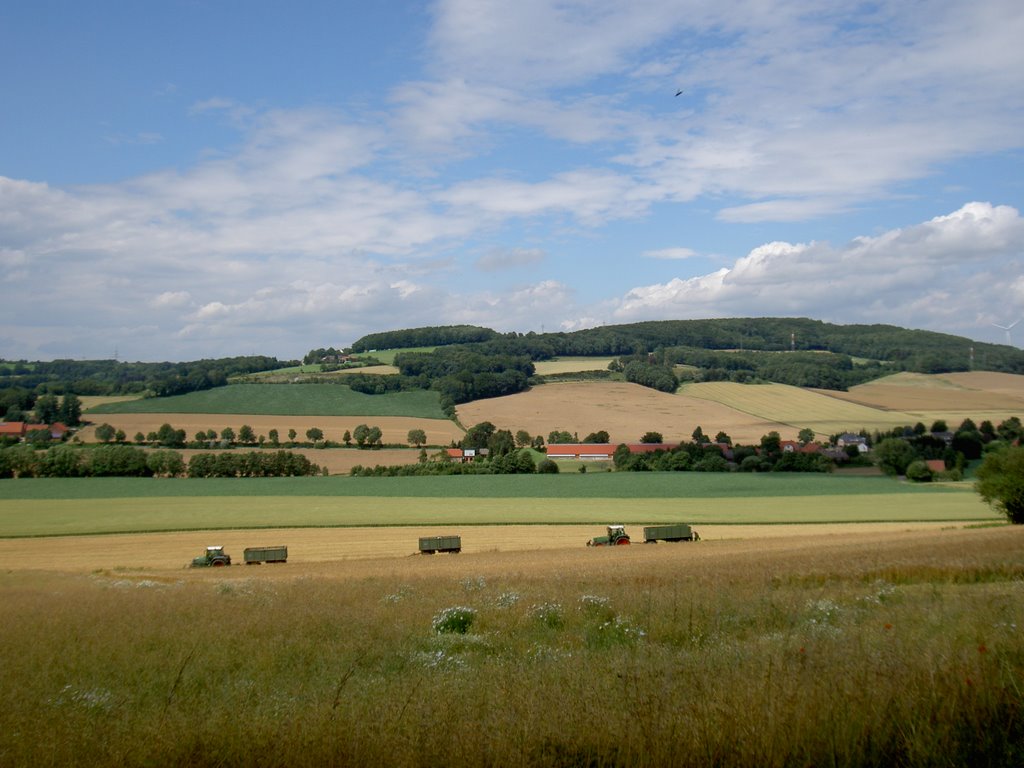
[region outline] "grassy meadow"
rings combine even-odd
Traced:
[[[227,766],[784,766],[1019,766],[1024,758],[1024,528],[1002,527],[796,543],[787,540],[585,550],[481,554],[323,566],[183,571],[169,577],[101,570],[90,574],[0,572],[5,621],[0,628],[0,764],[7,766],[216,765]]]

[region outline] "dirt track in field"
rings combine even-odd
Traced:
[[[0,565],[7,572],[34,570],[69,572],[122,571],[179,572],[208,545],[223,545],[236,562],[242,562],[245,547],[288,545],[289,563],[236,569],[247,573],[300,575],[307,568],[334,563],[377,560],[376,568],[417,553],[419,536],[455,534],[462,536],[464,562],[485,554],[538,552],[542,562],[557,562],[557,550],[579,551],[589,538],[604,533],[599,526],[481,526],[303,529],[160,533],[16,539],[0,539]],[[880,541],[912,533],[948,534],[971,523],[879,523],[800,525],[704,525],[696,527],[703,540],[698,543],[658,543],[657,548],[691,558],[707,550],[720,551],[724,545],[736,551],[812,549],[847,541]],[[642,526],[628,526],[637,547],[651,548],[642,544]],[[433,559],[446,559],[453,555],[434,555]]]

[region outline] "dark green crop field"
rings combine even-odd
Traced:
[[[446,418],[439,404],[439,393],[422,390],[376,395],[359,394],[343,384],[236,384],[177,396],[108,403],[94,407],[87,412],[89,416],[110,413],[164,413],[247,414],[310,416],[385,416],[431,418]]]

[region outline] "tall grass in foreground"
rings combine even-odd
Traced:
[[[1019,530],[966,531],[954,556],[908,541],[902,548],[794,552],[783,561],[746,556],[692,563],[680,545],[565,553],[548,566],[506,554],[405,560],[340,576],[329,568],[286,579],[287,571],[234,569],[161,581],[109,572],[84,576],[1,574],[0,765],[244,765],[248,766],[427,765],[627,766],[956,765],[1020,766],[1024,760],[1024,560]]]

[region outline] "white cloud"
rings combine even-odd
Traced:
[[[884,323],[957,332],[976,337],[990,335],[985,327],[997,316],[1024,312],[1024,293],[1020,276],[1024,270],[1024,220],[1015,208],[971,202],[951,214],[872,237],[859,237],[839,248],[826,243],[793,244],[778,241],[759,246],[731,266],[710,274],[633,288],[616,301],[614,316],[620,322],[648,319],[729,316],[798,315],[839,322]]]
[[[475,262],[480,271],[492,272],[537,264],[543,261],[546,255],[544,250],[539,248],[491,248]]]
[[[154,297],[150,303],[153,308],[176,308],[188,305],[190,301],[191,297],[188,291],[166,291]]]
[[[643,257],[661,260],[685,260],[698,256],[697,252],[689,248],[681,247],[673,247],[671,248],[659,249],[646,251],[641,254]]]

